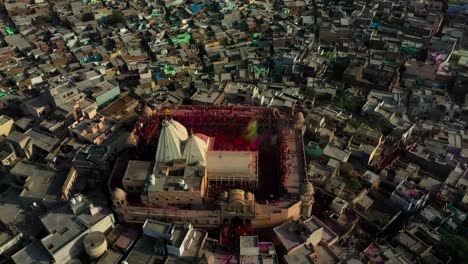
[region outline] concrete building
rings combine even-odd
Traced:
[[[7,136],[13,131],[14,121],[13,119],[5,115],[1,115],[0,118],[0,135]]]
[[[91,144],[95,144],[98,145],[103,143],[114,131],[116,127],[116,121],[105,117],[101,115],[97,114],[95,116],[89,119],[82,119],[84,120],[74,122],[68,129],[70,134],[75,138]]]
[[[106,233],[114,226],[115,220],[112,213],[104,208],[94,206],[85,198],[80,195],[75,195],[68,203],[50,211],[45,215],[40,218],[40,220],[47,233],[45,237],[40,240],[40,243],[31,245],[24,248],[11,257],[15,263],[48,263],[52,262],[59,263],[66,263],[74,258],[78,257],[84,251],[83,242],[83,238],[88,234],[92,232],[99,232]]]
[[[321,240],[323,231],[323,227],[322,226],[315,217],[307,219],[302,217],[295,221],[290,221],[283,224],[279,226],[274,228],[274,233],[278,238],[282,246],[286,250],[286,254],[288,254],[299,248],[305,244],[318,245]]]
[[[390,200],[394,202],[397,206],[403,210],[408,212],[417,210],[425,205],[429,197],[429,193],[417,185],[411,182],[404,182],[397,186],[397,187],[392,193]]]
[[[182,224],[172,224],[150,220],[146,220],[143,226],[143,236],[136,242],[135,246],[126,259],[126,263],[138,263],[147,264],[154,263],[155,258],[168,262],[173,262],[178,260],[182,260],[196,263],[201,259],[203,246],[207,237],[207,232],[199,229],[194,229],[190,223]]]
[[[353,155],[370,164],[372,161],[378,149],[381,145],[383,141],[383,134],[361,125],[355,132],[351,138],[348,145],[348,150],[351,151],[351,155]]]
[[[257,236],[240,236],[239,241],[239,259],[240,263],[244,263],[248,264],[252,263],[265,264],[269,263],[270,264],[279,264],[277,257],[276,251],[273,243],[269,242],[259,242]]]
[[[277,250],[283,255],[283,261],[288,264],[299,263],[335,263],[338,259],[337,257],[329,248],[338,241],[338,235],[314,216],[308,219],[301,217],[293,221],[289,221],[281,225],[274,228],[273,230],[280,243],[281,247]]]
[[[78,149],[76,154],[72,161],[73,168],[75,169],[78,176],[82,175],[86,175],[86,177],[90,183],[103,180],[103,176],[110,172],[111,169],[108,158],[109,158],[109,152],[107,146],[83,145]]]
[[[12,171],[14,175],[25,179],[22,191],[19,195],[19,199],[24,207],[30,207],[34,204],[44,206],[48,208],[52,208],[58,205],[61,201],[61,193],[62,187],[65,181],[66,175],[65,173],[58,171],[53,171],[45,166],[37,164],[29,164],[21,162],[14,167]]]
[[[61,82],[63,81],[59,80],[54,82],[50,88],[46,90],[45,95],[44,93],[44,98],[47,98],[48,102],[52,109],[55,109],[75,101],[84,97],[84,95],[80,92],[78,88],[73,82],[69,81]]]
[[[96,85],[96,87],[95,87],[90,90],[91,94],[91,98],[93,98],[96,102],[98,107],[100,108],[108,104],[118,97],[119,97],[121,91],[119,85],[114,81],[105,81]]]

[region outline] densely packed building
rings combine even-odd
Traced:
[[[467,250],[468,162],[468,0],[372,0],[368,1],[294,0],[153,1],[69,0],[13,0],[0,2],[0,263],[244,263],[465,263]]]

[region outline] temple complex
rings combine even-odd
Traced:
[[[300,116],[288,117],[281,116],[278,111],[266,108],[238,107],[208,108],[188,106],[184,108],[172,109],[162,109],[152,112],[147,109],[131,136],[131,142],[137,141],[137,155],[131,160],[120,159],[116,164],[109,183],[114,207],[120,220],[127,222],[143,222],[147,219],[174,222],[184,222],[191,221],[195,226],[215,227],[227,223],[257,227],[273,226],[302,215],[310,218],[314,191],[312,184],[306,180],[303,145],[301,138],[302,124]]]

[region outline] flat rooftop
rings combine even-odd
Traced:
[[[143,230],[145,230],[145,229],[152,232],[161,234],[165,234],[169,233],[170,230],[172,225],[171,224],[147,219],[144,224],[143,226]]]
[[[124,178],[124,181],[146,181],[147,177],[151,174],[154,166],[153,162],[147,161],[134,160],[130,160],[128,163]]]
[[[0,126],[4,125],[5,124],[11,120],[12,122],[12,119],[7,116],[3,115],[1,115],[0,118]]]
[[[25,263],[47,264],[52,263],[52,260],[46,251],[41,244],[37,243],[32,243],[17,252],[11,257],[14,263],[20,264]]]
[[[173,169],[169,168],[169,175],[165,174],[168,168],[169,167],[163,166],[155,166],[153,174],[154,173],[156,177],[156,181],[154,185],[149,185],[147,190],[152,192],[175,191],[184,191],[180,184],[180,182],[183,180],[186,185],[187,183],[188,191],[200,191],[202,183],[203,178],[204,166],[188,166],[181,168]]]
[[[327,263],[339,263],[340,259],[327,247],[320,244],[313,248],[317,251],[317,258],[315,261],[315,263],[320,263],[318,264]]]
[[[314,217],[311,218],[304,221],[304,225],[311,233],[316,231],[323,227]]]
[[[160,240],[143,234],[140,238],[126,260],[128,263],[135,264],[142,264],[155,263],[156,259],[161,260],[163,256],[159,256],[155,254],[154,246]],[[197,230],[192,229],[188,235],[194,237],[193,241],[190,246],[185,245],[185,249],[182,258],[186,261],[195,261],[195,258],[201,257],[200,254],[201,253],[200,249],[203,247],[207,233],[203,231]],[[181,225],[176,225],[174,230],[173,237],[175,241],[172,245],[176,247],[180,247],[183,240],[187,234],[187,229],[184,230]],[[174,257],[169,255],[165,263],[180,263],[181,258]]]
[[[154,245],[157,243],[158,239],[143,235],[137,242],[135,246],[129,255],[126,259],[127,263],[138,264],[145,264],[152,263],[156,260],[156,256],[154,254]]]
[[[58,138],[50,134],[39,131],[34,129],[30,129],[24,133],[26,136],[30,136],[34,145],[35,145],[46,151],[50,152],[59,144],[61,140]]]
[[[258,237],[256,236],[241,236],[240,239],[240,248],[247,248],[258,247]]]
[[[262,260],[262,256],[260,255],[249,256],[247,255],[241,255],[240,258],[240,263],[249,264],[263,264]]]
[[[299,234],[300,226],[296,221],[291,221],[283,224],[275,228],[274,227],[274,231],[277,236],[288,251],[298,246],[303,243],[304,243],[304,241],[300,236]]]
[[[193,230],[188,230],[190,229],[185,228],[181,225],[174,225],[173,229],[172,238],[172,245],[176,247],[180,247],[180,246],[184,240],[187,235],[191,235],[189,233],[193,232]]]
[[[274,231],[284,246],[288,251],[292,249],[305,242],[305,240],[300,236],[300,232],[304,231],[308,231],[309,235],[320,229],[324,226],[313,217],[305,220],[301,223],[301,218],[295,221],[287,222],[275,228],[274,227]]]
[[[207,171],[208,175],[214,176],[222,174],[238,175],[240,174],[244,175],[248,177],[257,177],[257,163],[258,153],[255,151],[209,151],[206,157],[208,166],[207,167]]]
[[[97,263],[98,264],[117,264],[122,257],[123,255],[109,248],[99,260]]]
[[[19,197],[28,198],[42,199],[46,201],[54,201],[59,202],[61,198],[61,193],[62,187],[67,177],[67,173],[58,172],[42,169],[35,169],[33,173],[27,179],[25,185]]]
[[[287,264],[313,264],[315,263],[312,258],[311,256],[315,251],[311,248],[307,246],[303,245],[291,254],[290,255],[286,255],[285,254],[284,259]]]
[[[41,221],[49,233],[50,234],[40,240],[46,249],[53,254],[63,247],[66,244],[75,238],[82,233],[83,226],[78,221],[74,221],[75,217],[71,210],[66,203],[65,205],[57,208],[51,211],[43,217],[42,216]]]

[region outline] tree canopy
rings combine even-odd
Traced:
[[[458,235],[448,235],[442,239],[439,243],[435,245],[434,249],[435,255],[442,259],[443,261],[447,261],[450,257],[452,258],[451,263],[468,263],[468,239]]]
[[[37,26],[48,24],[52,22],[52,17],[47,15],[39,15],[41,16],[36,17],[33,22],[34,25]]]
[[[122,12],[120,11],[112,11],[112,14],[107,17],[106,18],[105,23],[106,21],[106,24],[113,26],[120,24],[125,24],[126,20],[126,18]]]
[[[82,18],[81,16],[81,21],[84,22],[91,21],[95,19],[94,14],[90,12],[88,13],[83,14]]]

